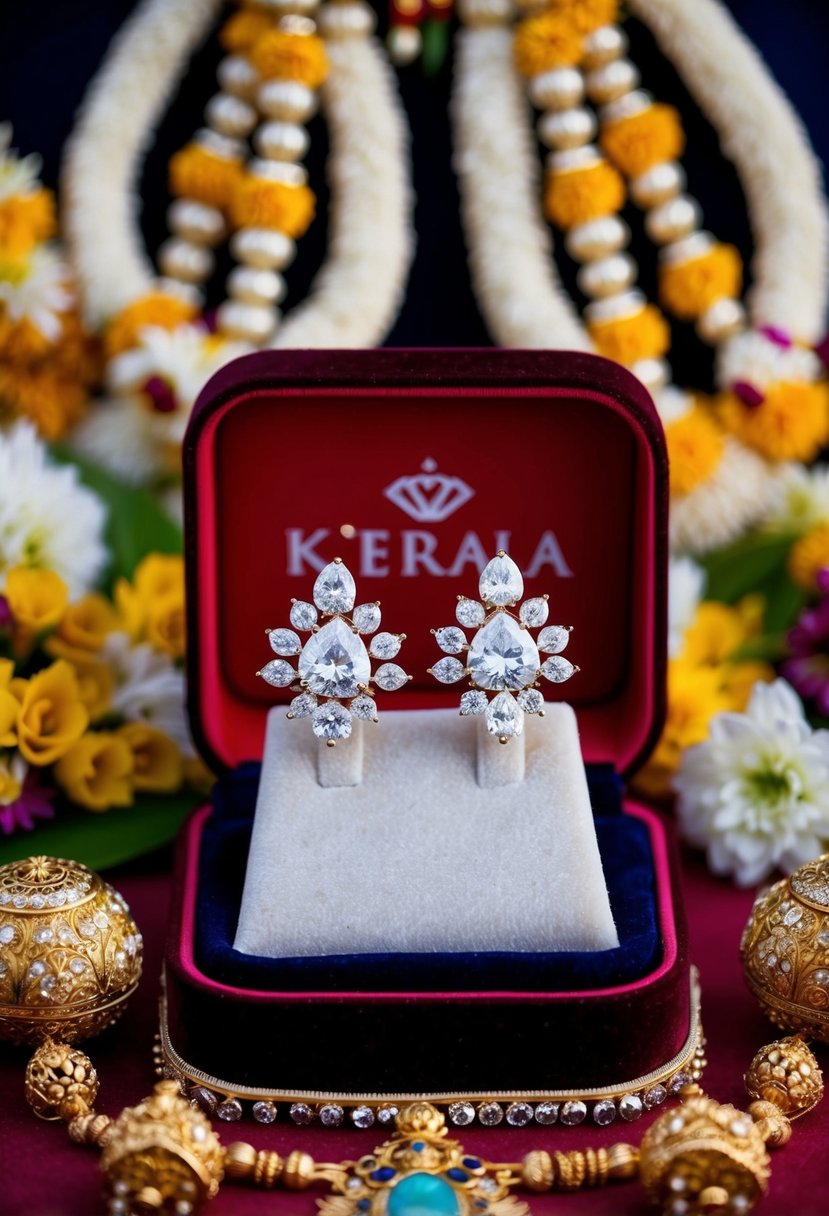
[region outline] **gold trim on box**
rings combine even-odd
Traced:
[[[251,1115],[261,1123],[273,1123],[282,1112],[278,1107],[287,1106],[286,1114],[297,1125],[304,1126],[316,1121],[327,1127],[339,1126],[348,1118],[355,1127],[366,1128],[376,1124],[392,1126],[399,1106],[415,1101],[427,1101],[444,1110],[453,1126],[464,1127],[476,1121],[488,1127],[503,1122],[517,1128],[534,1122],[544,1125],[559,1123],[572,1127],[585,1121],[590,1113],[595,1123],[603,1127],[618,1118],[632,1123],[646,1111],[657,1107],[691,1081],[699,1081],[706,1062],[700,1012],[700,986],[696,968],[690,968],[691,1014],[688,1037],[680,1050],[668,1063],[638,1078],[609,1087],[561,1091],[408,1092],[399,1094],[351,1093],[270,1089],[235,1085],[193,1067],[178,1054],[170,1040],[164,975],[160,1001],[160,1030],[156,1047],[157,1073],[175,1079],[206,1112],[230,1123],[246,1114],[243,1102],[252,1102]]]

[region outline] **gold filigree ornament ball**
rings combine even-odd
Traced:
[[[822,1099],[824,1090],[822,1073],[814,1054],[800,1036],[790,1036],[765,1046],[757,1052],[744,1078],[745,1090],[753,1099],[773,1103],[790,1121],[813,1109]]]
[[[0,1040],[36,1045],[51,1037],[72,1043],[95,1035],[117,1020],[141,975],[142,939],[122,896],[88,868],[76,862],[39,855],[0,867]]]
[[[755,902],[741,940],[741,956],[747,984],[773,1023],[785,1031],[798,1032],[829,1043],[829,858],[828,854],[803,866],[789,877],[760,892]]]

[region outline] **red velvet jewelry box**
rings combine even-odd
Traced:
[[[269,352],[244,357],[219,373],[200,395],[185,443],[190,712],[195,737],[207,761],[224,773],[213,800],[190,819],[181,836],[161,1021],[161,1049],[165,1065],[227,1119],[246,1114],[368,1126],[413,1094],[444,1103],[454,1123],[635,1119],[698,1071],[701,1048],[697,989],[689,959],[671,835],[662,818],[624,797],[624,781],[653,747],[663,719],[666,652],[667,462],[662,431],[649,396],[631,375],[609,362],[584,354],[485,350],[385,350],[368,352]],[[340,555],[356,576],[361,600],[381,600],[389,618],[406,623],[406,667],[416,678],[396,696],[396,709],[455,706],[458,691],[434,685],[425,672],[435,656],[429,628],[446,616],[446,605],[498,548],[506,548],[524,570],[527,596],[550,592],[554,618],[575,625],[571,648],[583,671],[563,689],[544,687],[547,700],[564,695],[577,711],[600,849],[621,946],[600,953],[395,954],[269,960],[233,950],[253,813],[266,714],[282,696],[253,675],[264,659],[264,629],[284,616],[291,597],[306,598],[318,568]]]

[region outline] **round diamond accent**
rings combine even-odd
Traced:
[[[368,683],[371,671],[369,656],[364,643],[341,618],[337,617],[323,627],[308,640],[299,659],[299,676],[305,681],[310,692],[322,696],[344,698],[356,696],[359,690],[358,685]]]
[[[538,650],[530,634],[519,626],[512,617],[504,613],[499,613],[474,635],[467,657],[468,665],[474,683],[479,687],[492,690],[522,689],[536,679],[540,661]]]
[[[496,1126],[502,1122],[504,1115],[502,1107],[497,1102],[488,1102],[479,1106],[477,1114],[482,1125],[490,1127]]]
[[[474,1122],[475,1116],[475,1110],[472,1104],[468,1102],[455,1102],[450,1105],[448,1109],[449,1118],[454,1125],[461,1127],[467,1126]]]
[[[312,715],[318,704],[316,696],[306,692],[295,697],[291,702],[289,708],[289,714],[292,718],[299,719],[309,717]]]
[[[381,1124],[386,1125],[393,1124],[399,1112],[399,1108],[394,1105],[387,1105],[380,1108],[377,1112],[377,1121]]]
[[[521,734],[523,730],[523,712],[511,694],[506,692],[500,692],[489,705],[486,712],[486,720],[488,732],[502,739],[507,739]]]
[[[563,626],[555,625],[542,629],[537,639],[539,650],[549,654],[558,654],[566,648],[570,637],[570,631]]]
[[[662,1104],[668,1096],[667,1091],[664,1085],[658,1084],[649,1089],[644,1095],[643,1100],[646,1109],[650,1110]]]
[[[486,610],[480,602],[462,597],[458,602],[456,609],[456,618],[460,625],[467,627],[476,627],[482,624],[486,615]]]
[[[29,976],[36,978],[44,974],[46,967],[42,961],[37,961],[32,963],[29,969]]]
[[[441,628],[436,631],[435,635],[437,643],[440,648],[445,654],[454,655],[461,653],[464,649],[466,645],[466,637],[462,630],[453,626]]]
[[[328,741],[334,741],[348,738],[351,734],[352,728],[351,716],[348,710],[334,701],[329,701],[317,707],[311,718],[313,732],[319,738]]]
[[[259,674],[269,685],[280,688],[289,686],[296,678],[297,673],[285,659],[277,659],[269,662],[262,668]]]
[[[206,1087],[200,1086],[195,1086],[189,1092],[189,1096],[190,1100],[206,1113],[211,1116],[215,1113],[218,1103],[218,1099],[216,1095]]]
[[[536,1122],[544,1126],[552,1125],[557,1122],[559,1111],[559,1104],[548,1101],[539,1103],[536,1107],[535,1114]]]
[[[640,1119],[644,1109],[641,1098],[637,1095],[628,1094],[621,1099],[618,1105],[619,1115],[626,1121],[630,1122]]]
[[[460,701],[460,712],[462,716],[473,715],[480,715],[486,712],[488,705],[488,699],[485,693],[477,690],[471,690],[463,694]]]
[[[11,925],[5,925],[0,928],[0,945],[10,944],[15,939],[16,933],[15,928]]]
[[[328,1127],[337,1127],[342,1123],[344,1111],[342,1107],[337,1104],[324,1104],[319,1111],[319,1118],[322,1125]]]
[[[554,683],[560,683],[569,679],[574,673],[575,669],[573,664],[568,660],[560,656],[553,656],[545,661],[541,667],[541,674],[547,679]]]
[[[262,1124],[271,1124],[277,1119],[277,1109],[274,1103],[267,1101],[256,1101],[252,1107],[252,1112],[256,1121]]]
[[[375,1114],[369,1106],[362,1105],[353,1109],[351,1113],[351,1120],[356,1127],[362,1129],[366,1129],[372,1126],[375,1121]]]
[[[240,1120],[243,1112],[241,1103],[236,1099],[226,1099],[217,1106],[215,1112],[216,1116],[221,1120],[227,1122],[234,1122]]]
[[[521,599],[524,589],[523,578],[517,564],[507,554],[499,554],[488,563],[481,574],[479,582],[479,593],[483,602],[499,607],[503,607],[514,603]]]
[[[313,1111],[311,1107],[304,1103],[295,1103],[290,1106],[289,1115],[294,1123],[299,1126],[306,1126],[312,1122],[313,1118]]]
[[[581,1101],[571,1101],[566,1103],[561,1107],[560,1116],[560,1122],[566,1126],[574,1126],[579,1124],[584,1121],[587,1113],[587,1108],[585,1103]]]
[[[463,662],[455,658],[447,656],[435,663],[431,669],[431,674],[440,682],[444,684],[454,683],[463,678],[466,673],[466,668]]]
[[[285,628],[271,630],[268,636],[272,650],[279,656],[292,656],[298,654],[302,647],[298,635],[292,630]]]
[[[544,707],[544,702],[543,695],[537,689],[525,689],[518,694],[517,699],[518,703],[524,712],[530,714],[536,714],[542,711]]]
[[[361,720],[377,721],[378,717],[375,703],[372,697],[366,695],[355,698],[350,704],[349,708],[354,718]]]
[[[354,606],[356,595],[356,587],[354,579],[347,567],[340,561],[334,561],[325,566],[316,579],[313,590],[313,602],[325,614],[348,613]]]
[[[33,936],[36,943],[43,944],[51,942],[53,939],[54,934],[52,929],[48,927],[44,927],[35,931]]]
[[[409,681],[406,673],[399,665],[392,663],[385,663],[377,669],[374,679],[379,687],[388,692],[395,691]]]
[[[683,1087],[692,1083],[693,1079],[688,1072],[682,1071],[674,1075],[670,1081],[668,1086],[669,1092],[673,1095],[678,1095]]]
[[[595,1123],[599,1126],[607,1126],[615,1120],[617,1115],[616,1105],[613,1100],[607,1099],[596,1102],[593,1108],[593,1118]]]
[[[81,975],[85,973],[87,969],[87,965],[85,961],[79,958],[75,958],[70,961],[69,968],[71,972],[76,975]]]
[[[506,1115],[506,1121],[510,1126],[517,1127],[524,1127],[533,1119],[533,1110],[530,1104],[518,1101],[513,1103],[507,1108]]]
[[[375,632],[381,623],[381,613],[379,605],[372,603],[365,603],[356,607],[352,615],[352,622],[361,634],[370,634]]]
[[[520,621],[529,628],[536,628],[544,625],[548,618],[549,611],[547,599],[541,597],[527,599],[521,606],[519,613]]]
[[[314,605],[304,601],[295,601],[292,605],[289,616],[290,622],[295,628],[304,632],[309,631],[316,625],[318,618],[318,612]]]
[[[401,642],[400,638],[393,634],[386,632],[380,632],[372,640],[369,649],[372,656],[379,659],[386,660],[394,658],[399,653],[401,646]]]

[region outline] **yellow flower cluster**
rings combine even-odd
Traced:
[[[711,476],[721,460],[725,442],[724,434],[711,410],[698,400],[687,413],[666,425],[665,432],[669,461],[671,491],[674,496],[687,495]]]
[[[680,653],[668,664],[668,710],[664,729],[653,755],[634,781],[638,793],[650,798],[663,799],[670,797],[673,779],[685,750],[705,740],[712,717],[723,711],[742,712],[746,707],[753,685],[758,681],[771,682],[775,673],[768,664],[739,657],[743,647],[760,633],[764,605],[759,597],[750,596],[733,606],[711,601],[701,603],[691,624],[685,633]]]
[[[602,158],[588,165],[566,170],[551,170],[546,177],[544,204],[545,213],[554,224],[565,230],[614,213],[624,205],[625,191],[623,179],[615,168]]]
[[[132,583],[122,579],[115,586],[115,604],[120,616],[121,627],[134,642],[148,641],[155,649],[177,660],[183,658],[186,649],[184,572],[182,558],[172,555],[150,554],[137,567]]]
[[[123,352],[136,346],[140,332],[144,327],[154,327],[171,330],[186,322],[191,321],[197,316],[197,308],[179,298],[160,291],[153,291],[133,301],[118,313],[108,324],[104,333],[104,345],[106,357],[110,359]]]
[[[0,201],[0,245],[4,258],[19,261],[25,260],[37,245],[53,237],[56,231],[56,221],[54,199],[50,191],[40,188],[20,195],[12,195]]]
[[[817,577],[821,570],[829,567],[829,523],[820,523],[795,541],[790,550],[787,562],[787,571],[793,582],[811,594],[818,591]]]
[[[598,353],[607,358],[628,366],[642,359],[660,358],[670,347],[670,327],[656,306],[647,303],[637,314],[588,323],[588,331]]]
[[[222,210],[227,209],[242,173],[240,160],[222,156],[193,141],[174,154],[169,163],[169,179],[170,191],[174,196],[189,198]]]
[[[635,114],[609,123],[605,126],[598,141],[606,155],[626,176],[634,178],[644,173],[656,164],[677,159],[684,150],[685,140],[678,111],[670,105],[656,103]]]
[[[240,227],[262,227],[276,229],[293,238],[303,235],[314,218],[316,200],[313,191],[305,185],[294,185],[258,177],[252,174],[246,174],[241,177],[233,193],[230,212],[233,223]]]
[[[742,283],[742,262],[738,251],[732,246],[717,242],[711,249],[699,256],[674,264],[663,264],[659,271],[659,298],[664,307],[682,320],[693,320],[699,317],[715,302],[724,297],[734,299],[740,294]]]
[[[829,441],[829,387],[825,381],[811,382],[791,382],[779,381],[765,389],[762,403],[748,406],[736,394],[728,392],[720,397],[718,403],[720,417],[726,429],[747,445],[771,460],[811,462]]]
[[[246,53],[256,41],[273,26],[273,19],[262,9],[246,8],[230,17],[223,26],[219,35],[219,40],[223,48],[232,54]]]
[[[583,48],[582,35],[561,6],[535,16],[528,17],[518,24],[513,43],[513,53],[516,69],[521,75],[530,78],[555,68],[576,65],[581,58]]]
[[[271,27],[261,35],[249,49],[249,61],[263,79],[286,79],[297,82],[310,89],[318,89],[324,82],[330,69],[323,40],[319,36],[285,32]]]
[[[618,0],[548,0],[545,7],[547,12],[561,17],[566,20],[580,33],[586,35],[601,27],[615,23],[618,16],[619,5]]]

